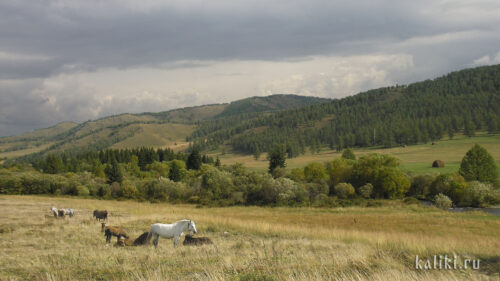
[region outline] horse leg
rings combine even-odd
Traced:
[[[111,234],[106,234],[106,243],[110,243],[111,238]]]
[[[153,243],[156,249],[158,246],[159,235],[158,234],[154,234]]]
[[[174,248],[178,246],[177,245],[180,239],[180,236],[175,236],[174,239]]]

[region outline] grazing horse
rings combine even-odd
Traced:
[[[93,217],[97,218],[95,219],[97,220],[106,220],[108,215],[108,214],[107,210],[102,211],[98,210],[94,210],[93,214]]]
[[[53,216],[57,218],[58,216],[58,209],[56,207],[52,206],[51,208],[51,212],[53,215]]]
[[[74,209],[62,209],[65,211],[65,215],[69,215],[67,216],[72,217],[74,216]]]
[[[129,237],[124,229],[114,226],[106,226],[106,223],[102,223],[101,231],[105,233],[106,239],[106,243],[109,243],[111,239],[112,235],[113,236],[117,237],[117,243],[123,235],[126,239],[129,239]]]
[[[64,209],[58,209],[58,217],[64,218],[65,217],[66,213]]]
[[[149,233],[147,240],[148,242],[152,237],[154,238],[153,243],[157,249],[159,237],[168,238],[174,238],[174,247],[176,247],[181,236],[187,229],[188,233],[194,232],[192,233],[197,233],[196,227],[194,221],[185,219],[176,222],[172,224],[166,224],[158,223],[151,225]]]
[[[196,238],[189,234],[185,236],[185,240],[183,241],[183,245],[185,246],[194,245],[199,246],[197,245],[209,244],[213,244],[213,243],[210,238],[206,237],[200,237]]]

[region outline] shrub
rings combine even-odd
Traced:
[[[286,174],[286,170],[284,168],[280,167],[277,167],[272,171],[271,175],[272,173],[273,178],[280,178],[285,176]]]
[[[122,196],[122,189],[120,183],[116,182],[113,182],[110,186],[110,190],[111,196],[117,198]]]
[[[354,161],[342,158],[339,158],[327,163],[326,171],[329,178],[331,189],[331,194],[335,194],[334,193],[333,187],[341,182],[350,182]]]
[[[434,197],[434,202],[436,207],[445,210],[451,208],[452,204],[452,200],[447,196],[441,193],[440,193]]]
[[[204,172],[202,177],[201,186],[203,190],[203,194],[209,198],[216,199],[228,199],[233,191],[233,184],[230,172],[221,171],[213,167],[204,167]]]
[[[471,181],[475,181],[488,182],[493,184],[497,183],[498,179],[498,171],[493,157],[489,154],[487,150],[477,144],[468,151],[462,160],[460,167],[459,172],[466,180]]]
[[[354,153],[350,148],[346,148],[343,152],[341,158],[353,160],[356,160],[356,157]]]
[[[461,202],[463,199],[463,191],[467,188],[467,184],[464,178],[458,174],[454,173],[455,174],[445,174],[437,176],[434,181],[433,181],[429,190],[428,198],[433,199],[437,195],[441,193],[451,198],[455,202]]]
[[[327,176],[326,171],[324,165],[320,163],[315,162],[309,164],[304,167],[304,173],[305,179],[309,182],[317,182],[328,179],[327,178]]]
[[[84,197],[89,195],[90,194],[89,189],[85,186],[79,185],[81,186],[77,186],[77,190],[78,196],[82,196]]]
[[[358,188],[358,194],[364,198],[370,198],[372,194],[373,190],[373,185],[370,183],[368,183]]]
[[[487,206],[487,198],[493,191],[492,185],[487,183],[482,183],[478,181],[467,182],[467,187],[464,191],[462,201],[458,203],[462,206],[483,207]]]
[[[329,187],[325,180],[321,182],[317,183],[308,183],[304,185],[304,186],[308,192],[310,201],[314,201],[314,199],[317,195],[322,194],[323,194],[326,196],[328,195],[329,191]]]
[[[410,182],[406,177],[403,172],[398,169],[399,164],[399,160],[393,156],[381,154],[370,154],[360,158],[353,166],[351,181],[355,186],[361,186],[367,183],[372,183],[374,188],[374,197],[397,198],[402,197],[408,190],[410,186]]]
[[[408,205],[415,204],[419,204],[420,202],[417,198],[413,197],[406,197],[407,198],[404,198],[403,202],[406,204],[410,204]]]
[[[375,194],[381,197],[393,199],[394,198],[402,198],[406,194],[410,187],[410,182],[402,171],[392,168],[382,168],[379,172],[377,179],[377,184],[375,190]]]
[[[295,168],[293,169],[292,169],[289,176],[290,178],[291,179],[297,182],[301,182],[305,181],[305,177],[303,169],[299,168]]]
[[[138,191],[135,185],[129,181],[124,181],[121,187],[121,193],[123,197],[130,199],[136,198],[137,196]]]
[[[163,162],[159,162],[155,161],[155,162],[146,165],[146,170],[153,172],[154,176],[157,178],[161,176],[164,177],[169,177],[170,167],[167,163]]]
[[[411,184],[410,189],[407,194],[407,196],[413,196],[419,198],[426,198],[429,193],[429,190],[431,185],[435,178],[433,176],[429,175],[418,175],[420,176],[416,176],[411,179]]]
[[[334,186],[335,193],[339,198],[344,199],[350,197],[355,194],[355,190],[354,188],[351,184],[347,183],[340,183]]]

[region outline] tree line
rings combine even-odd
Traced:
[[[289,157],[295,157],[308,151],[317,152],[320,146],[328,146],[339,151],[347,147],[359,147],[378,146],[389,147],[430,142],[439,140],[445,136],[452,138],[459,133],[472,137],[477,131],[486,131],[493,134],[500,132],[500,65],[496,65],[458,71],[439,78],[403,86],[380,88],[330,102],[312,105],[273,113],[259,114],[245,114],[223,118],[218,118],[200,123],[197,129],[187,140],[199,147],[206,150],[216,149],[221,143],[229,143],[235,151],[251,154],[269,151],[274,143],[284,143]]]

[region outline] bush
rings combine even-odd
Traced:
[[[451,198],[455,202],[463,202],[463,191],[467,188],[467,184],[464,178],[458,174],[454,173],[455,174],[445,174],[437,176],[434,181],[433,181],[429,190],[428,199],[433,199],[437,195],[441,193]]]
[[[305,177],[303,169],[299,168],[293,168],[290,173],[289,178],[295,181],[296,182],[301,182],[305,181]]]
[[[213,167],[209,167],[203,166],[203,172],[201,184],[203,195],[205,195],[201,197],[207,197],[213,199],[228,199],[233,191],[233,185],[232,178],[230,173],[225,171],[221,171]]]
[[[349,148],[348,148],[344,150],[342,154],[341,158],[353,160],[356,160],[356,157],[353,151]]]
[[[498,171],[493,157],[489,154],[487,150],[480,146],[476,144],[468,151],[462,160],[459,172],[466,180],[471,181],[475,181],[488,182],[494,184],[496,184],[498,180]]]
[[[358,188],[358,194],[362,197],[367,199],[371,197],[373,190],[373,185],[370,183],[368,183]]]
[[[355,194],[355,190],[354,188],[351,184],[347,183],[339,183],[334,187],[335,193],[339,198],[343,199],[348,198]]]
[[[277,179],[275,178],[280,178],[285,176],[286,174],[286,170],[284,168],[280,167],[276,167],[271,173],[273,177],[273,178]]]
[[[124,181],[121,187],[121,193],[124,198],[132,199],[137,197],[138,190],[137,189],[135,185],[129,181]]]
[[[418,198],[426,198],[429,193],[430,186],[431,186],[433,181],[436,178],[430,175],[418,175],[420,176],[416,176],[411,179],[411,184],[410,189],[407,194],[407,196],[412,196]]]
[[[339,158],[327,163],[326,171],[329,178],[331,189],[330,194],[334,195],[334,186],[341,182],[350,182],[353,168],[354,161],[342,158]]]
[[[393,199],[396,198],[402,198],[406,194],[410,187],[410,182],[402,171],[392,168],[382,168],[379,172],[378,176],[377,185],[375,190],[375,194],[381,197]]]
[[[477,181],[467,182],[467,187],[464,191],[462,201],[458,203],[461,206],[484,207],[488,204],[487,199],[489,195],[493,193],[493,189],[491,184],[483,183]]]
[[[306,181],[311,182],[319,182],[327,179],[327,175],[326,170],[323,164],[315,162],[309,164],[304,167],[304,174]]]
[[[413,197],[408,197],[404,198],[403,202],[406,204],[410,205],[413,204],[419,204],[420,202],[417,198]]]
[[[447,196],[441,193],[434,197],[434,202],[436,207],[445,210],[451,208],[452,204],[452,200]]]
[[[351,182],[357,186],[361,186],[367,183],[372,183],[374,188],[374,197],[395,198],[401,198],[409,189],[410,183],[402,171],[396,168],[399,166],[399,160],[393,156],[381,154],[370,154],[360,158],[354,165],[352,171]]]
[[[78,196],[80,196],[84,197],[89,195],[90,194],[89,189],[85,186],[80,186],[82,185],[78,186],[77,187]]]

